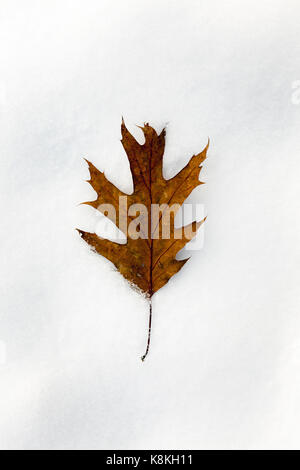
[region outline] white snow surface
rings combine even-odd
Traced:
[[[0,406],[0,449],[223,449],[300,448],[299,178],[300,160],[300,106],[293,97],[295,81],[300,80],[300,3],[296,0],[203,0],[102,1],[84,0],[0,0],[1,217]],[[127,158],[119,140],[122,114],[130,131],[142,142],[142,133],[136,126],[149,121],[158,131],[167,126],[164,174],[168,179],[180,170],[192,155],[212,141],[201,177],[207,183],[197,188],[188,201],[202,203],[206,215],[203,249],[193,251],[190,261],[154,298],[151,352],[143,364],[140,359],[146,347],[148,308],[146,300],[131,289],[108,261],[92,252],[76,233],[75,228],[101,232],[101,218],[91,207],[78,205],[96,195],[86,182],[88,171],[83,156],[93,162],[112,182],[128,193],[133,189]]]

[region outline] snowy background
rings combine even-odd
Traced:
[[[300,78],[300,3],[296,0],[214,0],[184,1],[0,0],[1,216],[0,403],[0,448],[5,449],[179,449],[300,448],[300,351],[299,242],[300,98],[294,88]],[[146,301],[128,287],[109,262],[92,253],[73,228],[92,230],[102,222],[94,210],[78,203],[94,198],[94,192],[85,181],[88,177],[85,156],[126,192],[132,188],[128,163],[120,142],[121,114],[125,117],[129,129],[142,141],[141,131],[134,125],[149,121],[158,130],[168,125],[164,173],[170,178],[211,139],[209,155],[201,176],[207,184],[196,189],[191,200],[204,204],[206,219],[203,249],[193,252],[191,261],[155,296],[151,353],[144,364],[140,360],[146,345],[148,313]]]

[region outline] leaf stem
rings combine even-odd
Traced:
[[[144,361],[149,351],[151,335],[151,331],[152,317],[152,299],[150,296],[149,305],[149,321],[148,336],[147,345],[145,354],[141,357],[141,360]]]

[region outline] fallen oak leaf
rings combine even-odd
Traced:
[[[133,193],[129,195],[122,192],[107,179],[104,174],[88,161],[90,176],[89,182],[97,194],[97,200],[84,203],[100,211],[114,222],[119,229],[127,236],[127,242],[123,245],[100,237],[95,234],[78,230],[82,238],[98,253],[111,261],[123,276],[149,298],[149,322],[147,348],[142,360],[147,356],[150,344],[152,316],[152,296],[168,282],[170,278],[180,270],[189,258],[182,260],[176,260],[176,255],[195,235],[205,219],[199,222],[195,221],[185,227],[175,228],[174,219],[177,212],[185,200],[197,186],[204,183],[199,181],[199,175],[202,168],[201,163],[205,160],[209,142],[201,153],[192,156],[187,165],[176,175],[167,181],[163,176],[163,158],[165,143],[165,129],[158,135],[154,129],[147,123],[141,128],[144,134],[145,142],[141,146],[129,132],[122,118],[121,132],[122,136],[121,141],[128,158],[133,180]],[[153,208],[157,210],[155,218]]]

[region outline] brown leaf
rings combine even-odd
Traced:
[[[168,282],[170,278],[180,270],[187,260],[176,260],[176,255],[194,235],[205,219],[200,222],[194,222],[188,226],[181,237],[182,229],[174,229],[174,216],[184,201],[197,186],[203,184],[198,180],[201,169],[201,163],[205,160],[208,146],[200,153],[191,157],[187,165],[175,176],[168,180],[164,179],[162,169],[163,156],[165,144],[165,129],[158,135],[152,127],[146,124],[141,128],[144,134],[145,140],[144,144],[140,145],[129,132],[122,119],[121,131],[122,135],[122,143],[128,158],[133,179],[134,190],[131,195],[126,195],[106,179],[105,175],[96,168],[92,163],[88,162],[90,174],[90,183],[97,194],[97,200],[86,203],[104,213],[120,227],[127,235],[127,244],[120,244],[99,237],[94,233],[90,233],[79,230],[81,237],[100,254],[112,262],[123,276],[137,287],[150,298],[156,292]],[[123,196],[127,196],[127,204],[128,208],[135,204],[143,204],[147,210],[147,214],[139,220],[144,222],[139,225],[140,233],[144,238],[133,239],[134,234],[138,231],[134,222],[137,214],[127,215],[126,209],[119,208],[119,198]],[[170,227],[166,215],[167,208],[161,211],[155,224],[151,209],[153,204],[176,205],[172,214]],[[103,208],[103,204],[110,204],[116,209],[116,220]],[[170,233],[167,238],[163,238],[163,229],[167,230],[169,225]],[[187,237],[185,232],[190,229],[194,232],[191,236]],[[146,230],[141,229],[147,225]]]

